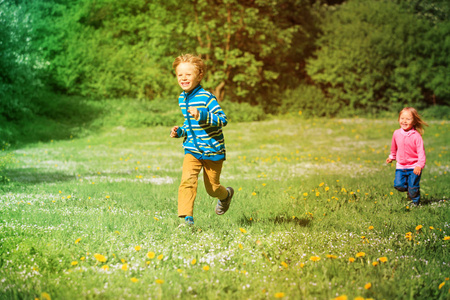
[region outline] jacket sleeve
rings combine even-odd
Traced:
[[[200,113],[199,124],[206,124],[210,126],[217,127],[223,127],[227,125],[227,118],[225,114],[221,108],[215,96],[212,96],[208,101],[207,106],[206,104],[206,109],[200,108],[199,111]]]
[[[395,131],[392,138],[391,147],[389,158],[393,160],[396,160],[397,146],[395,138]]]
[[[183,126],[179,127],[178,126],[177,133],[177,138],[182,138],[180,137],[186,136],[186,131],[184,123]]]
[[[426,157],[423,140],[421,136],[419,134],[419,137],[416,142],[418,157],[418,159],[417,166],[421,167],[423,169],[425,166],[426,161]]]

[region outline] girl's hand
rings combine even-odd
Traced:
[[[189,110],[188,108],[188,112],[193,118],[194,116],[194,119],[198,121],[200,117],[200,113],[197,108],[193,107],[192,106]]]
[[[418,166],[416,166],[413,171],[414,174],[416,175],[420,175],[421,173],[422,168]]]
[[[170,137],[175,138],[178,136],[177,133],[177,129],[178,131],[179,126],[175,126],[171,129],[170,136]]]
[[[386,160],[386,163],[391,163],[393,160],[388,157]]]

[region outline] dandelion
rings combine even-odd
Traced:
[[[320,192],[316,192],[316,195],[317,197],[320,196]]]
[[[443,282],[439,285],[439,289],[440,289],[445,285],[445,281]]]
[[[134,277],[133,276],[130,280],[134,283],[138,282],[140,280],[138,279]]]
[[[51,300],[51,298],[49,294],[45,292],[41,293],[41,298],[47,300]]]
[[[429,227],[430,230],[434,230],[434,227],[432,226]]]
[[[368,290],[372,287],[372,284],[370,283],[366,283],[364,287],[367,291]]]
[[[150,259],[153,259],[155,257],[155,253],[151,251],[147,253],[147,257]]]
[[[306,193],[303,193],[304,198],[305,197],[308,196],[308,193],[304,192]]]
[[[413,233],[409,232],[405,234],[405,238],[411,241],[412,239],[412,234]]]
[[[349,262],[353,263],[355,260],[355,258],[351,257],[349,258]]]
[[[142,250],[141,249],[141,246],[137,245],[139,246],[135,246],[135,250],[138,251]]]
[[[266,183],[263,183],[262,186],[266,186]]]
[[[337,297],[333,299],[335,300],[346,300],[349,298],[345,295],[342,295],[340,296]]]
[[[358,257],[364,257],[365,255],[365,253],[363,252],[358,252],[356,255],[356,257],[360,258]]]
[[[446,236],[442,239],[445,241],[450,240],[450,236]]]
[[[158,260],[162,260],[164,256],[165,255],[161,254],[157,257]]]
[[[324,182],[321,182],[319,185],[319,187],[322,187],[324,184]]]
[[[387,257],[381,257],[379,258],[380,262],[384,263],[388,261]]]
[[[304,268],[305,264],[304,263],[300,263],[300,268]]]
[[[94,254],[94,257],[100,262],[104,262],[102,263],[106,262],[106,257],[100,254],[96,254],[98,253]]]
[[[164,282],[164,280],[162,279],[157,279],[155,282],[158,284],[163,284]]]
[[[179,273],[182,273],[184,271],[181,269],[177,269],[178,274]]]
[[[281,261],[281,265],[287,269],[288,268],[288,264],[287,263],[283,261],[282,263]]]
[[[373,230],[374,228],[374,226],[369,226],[368,228],[369,230]]]
[[[256,192],[252,192],[252,196],[256,196]]]
[[[329,187],[325,187],[325,191],[329,191],[330,188]]]
[[[193,259],[191,262],[192,265],[195,265],[197,261],[196,259]]]
[[[79,263],[76,261],[72,261],[71,264],[73,266],[75,266]]]
[[[285,293],[281,292],[275,293],[275,298],[281,298],[285,297]]]
[[[111,197],[108,195],[104,198],[109,199]]]
[[[241,249],[242,251],[243,247],[242,244],[240,244],[238,245],[239,249]]]
[[[81,261],[84,261],[85,259],[84,255],[83,257],[80,258]]]
[[[102,265],[102,269],[106,271],[109,270],[109,266],[108,265],[104,265],[103,267]]]
[[[208,266],[203,266],[203,268],[201,268],[205,271],[207,271],[211,268]]]
[[[419,226],[416,226],[415,230],[418,231],[421,229],[422,229],[423,226],[421,225],[417,225]]]
[[[154,217],[153,216],[154,220],[158,221],[160,220],[156,217]]]
[[[390,191],[390,195],[393,195],[395,193],[391,192]]]
[[[81,240],[81,238],[79,238],[75,240],[75,244],[78,244]]]
[[[329,254],[327,255],[326,256],[326,257],[331,259],[335,259],[338,257],[335,255]]]
[[[311,255],[310,260],[316,262],[320,260],[320,257],[316,256],[312,256]]]
[[[354,300],[365,300],[365,298],[360,296],[356,297],[355,296]]]
[[[372,264],[374,267],[378,265],[378,262],[374,261],[373,263],[372,261]]]
[[[123,271],[127,271],[128,269],[128,264],[124,263],[121,268]]]
[[[243,228],[239,228],[241,232],[245,234],[246,233],[248,232]]]

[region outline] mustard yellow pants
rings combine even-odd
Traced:
[[[223,161],[199,160],[190,154],[186,154],[183,163],[181,183],[179,187],[178,196],[178,217],[193,216],[193,212],[194,202],[197,194],[198,176],[203,167],[203,173],[204,183],[207,193],[211,196],[222,200],[227,198],[228,192],[225,187],[220,184],[220,177]]]

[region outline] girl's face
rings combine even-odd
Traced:
[[[195,88],[200,82],[203,76],[204,75],[199,75],[199,73],[193,64],[192,64],[188,62],[184,62],[179,64],[176,68],[176,74],[179,86],[186,92],[189,92]]]
[[[400,126],[403,130],[407,131],[413,128],[414,124],[414,119],[412,113],[408,111],[403,111],[405,112],[402,112],[399,118],[399,122]]]

